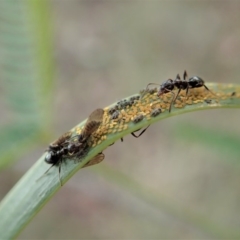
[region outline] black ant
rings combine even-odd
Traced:
[[[146,92],[148,90],[148,86],[151,85],[160,85],[160,88],[157,95],[160,96],[166,93],[170,93],[169,92],[173,95],[173,97],[170,104],[169,111],[170,112],[171,112],[171,108],[173,103],[174,103],[178,96],[181,91],[182,90],[186,90],[186,97],[188,94],[188,90],[190,89],[203,87],[214,95],[216,95],[215,94],[211,92],[205,84],[204,80],[201,78],[197,76],[192,77],[187,80],[187,74],[186,69],[183,74],[183,80],[181,80],[180,76],[178,73],[175,80],[169,79],[167,80],[162,84],[161,85],[156,83],[149,83],[146,88]],[[176,89],[178,89],[177,95],[172,91]]]

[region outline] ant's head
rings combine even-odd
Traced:
[[[174,88],[174,81],[171,79],[169,79],[165,81],[161,86],[159,91],[159,95],[161,95],[165,93],[171,92]]]

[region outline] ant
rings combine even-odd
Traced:
[[[214,93],[209,90],[209,89],[205,84],[204,80],[201,78],[197,76],[194,76],[190,78],[187,80],[188,76],[187,75],[186,69],[183,74],[183,80],[181,79],[179,74],[178,73],[175,80],[170,79],[166,80],[163,84],[151,83],[148,84],[145,91],[147,91],[149,85],[160,85],[160,88],[157,95],[160,96],[166,93],[170,93],[169,92],[173,95],[169,108],[169,112],[171,112],[171,109],[172,105],[176,100],[181,90],[186,90],[186,97],[188,94],[189,89],[191,89],[203,87],[208,91],[215,95]],[[178,89],[177,95],[172,91],[176,89]]]

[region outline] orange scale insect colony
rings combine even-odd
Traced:
[[[171,107],[182,108],[185,106],[204,102],[208,104],[212,104],[214,99],[218,100],[220,98],[233,97],[240,97],[240,93],[233,92],[228,94],[224,94],[218,93],[218,95],[209,90],[204,81],[199,77],[195,76],[188,79],[186,70],[183,75],[183,81],[178,74],[175,79],[176,80],[169,79],[164,82],[157,88],[149,89],[148,87],[155,83],[149,83],[145,90],[141,90],[139,94],[126,99],[121,100],[113,106],[95,110],[89,117],[86,123],[83,127],[78,127],[72,131],[76,134],[69,144],[69,139],[56,151],[52,153],[57,155],[57,151],[61,152],[66,155],[80,158],[86,154],[87,154],[90,148],[100,144],[107,139],[107,135],[111,133],[118,133],[128,129],[129,125],[127,124],[137,124],[142,121],[148,121],[156,117],[167,110],[171,113]],[[137,136],[132,132],[131,134],[135,137],[141,136],[146,130],[146,128]],[[98,159],[100,160],[104,158],[99,155]],[[63,145],[67,143],[67,147]]]

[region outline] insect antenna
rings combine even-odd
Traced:
[[[61,171],[62,159],[61,159],[59,163],[59,177],[60,185],[63,186],[62,183],[62,181],[60,175]]]
[[[156,85],[161,86],[161,84],[155,83],[149,83],[146,87],[145,91],[143,92],[140,98],[142,99],[146,93],[148,89],[149,86],[152,85]]]
[[[47,174],[52,167],[56,166],[56,164],[52,164],[39,178],[35,181],[37,182],[45,175]],[[61,180],[60,181],[61,183]],[[62,185],[61,184],[61,186],[62,186]]]

